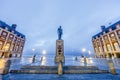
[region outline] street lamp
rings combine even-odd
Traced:
[[[86,48],[82,48],[82,52],[86,52]]]
[[[82,48],[82,56],[86,56],[83,54],[86,52],[86,48]]]

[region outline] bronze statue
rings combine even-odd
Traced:
[[[63,33],[63,31],[61,27],[62,26],[60,26],[57,31],[58,33],[58,38],[60,41]]]

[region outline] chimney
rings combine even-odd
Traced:
[[[101,28],[102,32],[106,30],[104,29],[106,29],[104,25],[102,25]]]
[[[17,26],[16,24],[12,24],[12,29],[14,29],[15,30]]]

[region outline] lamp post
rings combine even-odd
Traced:
[[[85,57],[84,53],[86,52],[86,48],[82,48],[83,57],[84,55]]]
[[[32,59],[32,63],[36,62],[35,61],[35,59],[36,55],[34,53],[35,49],[33,48],[32,50],[34,55],[33,55]]]
[[[84,63],[84,66],[87,66],[87,61],[85,55],[84,56],[83,54],[82,59]],[[86,52],[86,48],[82,48],[82,52],[85,53]]]

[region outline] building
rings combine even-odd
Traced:
[[[116,58],[120,58],[120,21],[117,22],[111,25],[106,28],[105,26],[101,26],[101,30],[103,30],[101,32],[97,34],[92,37],[92,41],[94,49],[95,57],[99,57],[102,58],[100,57],[105,58],[113,58],[111,57]]]
[[[23,50],[25,42],[25,35],[24,35],[17,31],[16,30],[17,25],[16,24],[12,24],[12,26],[10,26],[4,22],[0,21],[0,58],[4,58],[17,57],[21,57]]]

